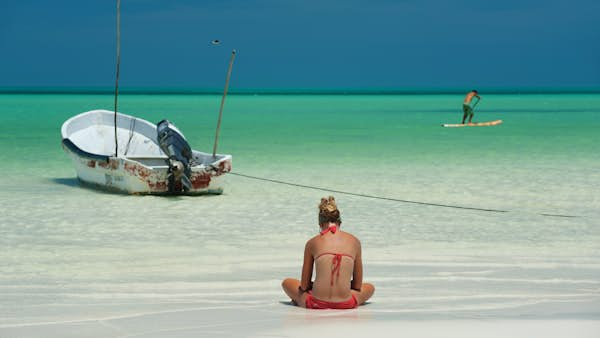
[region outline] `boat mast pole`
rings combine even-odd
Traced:
[[[232,52],[229,64],[228,72],[227,73],[225,86],[220,108],[217,126],[216,130],[214,146],[213,151],[213,158],[215,158],[217,149],[219,135],[222,117],[222,113],[227,93],[229,84],[230,76],[231,76],[232,68],[236,53],[236,52],[235,48]]]
[[[114,107],[114,126],[115,148],[115,157],[118,157],[118,151],[117,128],[117,117],[118,95],[119,81],[120,59],[120,0],[117,0],[116,37],[116,75],[115,84]]]

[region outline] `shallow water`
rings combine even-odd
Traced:
[[[6,127],[0,138],[0,201],[3,216],[0,222],[0,329],[19,325],[129,316],[145,312],[219,307],[264,308],[274,311],[288,311],[279,284],[284,277],[299,277],[304,242],[317,231],[316,206],[320,196],[335,195],[342,212],[343,228],[362,239],[366,279],[378,288],[372,302],[361,310],[361,315],[401,318],[600,318],[600,132],[600,94],[484,95],[476,110],[475,121],[503,119],[501,126],[474,128],[441,128],[442,123],[459,123],[461,95],[231,95],[226,105],[218,151],[233,154],[234,174],[229,175],[223,196],[165,197],[115,195],[80,187],[70,162],[60,147],[60,125],[74,114],[97,108],[112,109],[111,95],[55,94],[0,94],[0,112]],[[211,95],[121,95],[120,111],[156,122],[166,117],[181,129],[194,149],[211,150],[220,97]]]

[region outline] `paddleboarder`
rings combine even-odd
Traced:
[[[474,108],[480,100],[480,97],[477,90],[473,90],[468,93],[467,93],[463,102],[463,116],[461,124],[464,124],[467,117],[468,115],[468,123],[471,124],[474,113]],[[475,102],[473,106],[471,106],[474,97],[477,97],[477,101]]]

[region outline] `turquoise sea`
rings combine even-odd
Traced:
[[[460,123],[463,94],[230,94],[225,105],[218,152],[233,154],[233,169],[222,196],[164,197],[116,195],[80,187],[71,164],[60,145],[60,126],[70,116],[92,109],[114,109],[111,94],[0,94],[0,113],[4,127],[0,135],[0,248],[0,334],[60,323],[110,320],[150,313],[231,306],[249,307],[273,313],[292,311],[279,285],[284,277],[299,277],[304,242],[317,231],[316,207],[320,197],[334,194],[342,211],[343,228],[362,239],[366,279],[378,288],[372,301],[356,315],[386,318],[600,318],[600,94],[482,94],[474,121],[504,120],[500,126],[475,128],[441,128],[442,123]],[[169,94],[121,94],[118,110],[156,123],[165,117],[178,126],[194,149],[212,151],[220,95]]]

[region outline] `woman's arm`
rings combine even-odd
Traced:
[[[311,252],[311,241],[309,240],[305,245],[303,265],[302,270],[300,287],[302,292],[306,292],[312,288],[312,282],[311,280],[312,276],[314,259]]]
[[[351,289],[355,290],[360,291],[362,287],[363,273],[362,259],[361,246],[359,241],[358,243],[358,247],[357,254],[354,261],[353,276],[353,278],[351,282]]]

